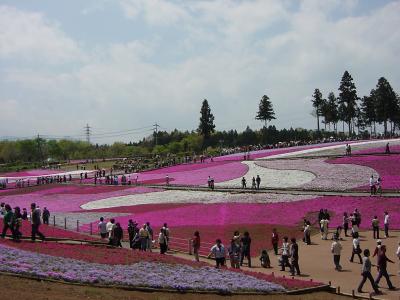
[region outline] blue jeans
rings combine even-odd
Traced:
[[[142,237],[140,238],[141,246],[140,250],[142,251],[146,251],[147,247],[147,238],[142,238]]]

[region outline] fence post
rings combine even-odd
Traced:
[[[93,235],[93,232],[92,223],[90,223],[90,235]]]
[[[53,214],[53,226],[56,226],[55,214],[54,216]]]
[[[67,229],[67,220],[65,216],[64,221],[64,229]]]
[[[79,220],[77,220],[77,232],[79,232]]]
[[[189,255],[192,255],[192,241],[190,238],[188,241],[188,249],[189,251],[188,250]]]

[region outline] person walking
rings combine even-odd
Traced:
[[[289,248],[288,237],[285,236],[283,239],[282,248],[281,265],[281,271],[285,271],[285,267],[287,267],[291,268],[291,266],[289,262],[290,249]]]
[[[160,231],[158,238],[158,242],[160,247],[160,254],[165,254],[167,252],[168,244],[164,228],[161,228]]]
[[[216,239],[216,244],[212,247],[208,256],[206,257],[209,258],[213,255],[216,261],[216,268],[224,267],[225,265],[225,259],[226,257],[225,248],[220,239]]]
[[[380,278],[385,277],[388,287],[390,290],[394,290],[395,288],[390,280],[389,275],[387,271],[387,262],[394,263],[393,261],[386,257],[386,246],[382,245],[378,255],[378,264],[377,262],[378,270],[378,275],[376,279],[375,280],[375,285],[379,286]]]
[[[115,219],[110,219],[108,223],[107,221],[106,227],[108,235],[109,240],[108,244],[111,245],[115,244],[114,243],[113,239],[115,238],[113,236],[115,224]]]
[[[374,216],[374,217],[371,222],[373,233],[373,239],[379,239],[379,221],[377,216]]]
[[[18,240],[22,237],[22,233],[20,230],[20,229],[22,226],[22,215],[20,210],[20,206],[19,208],[18,206],[14,208],[14,230],[16,239]]]
[[[152,251],[153,234],[153,229],[151,227],[149,222],[146,222],[146,230],[148,231],[147,248],[151,253]]]
[[[257,186],[257,190],[259,190],[260,189],[261,179],[259,175],[257,175],[256,180]]]
[[[304,229],[304,241],[307,245],[311,245],[311,225],[310,221],[306,221]]]
[[[146,224],[144,224],[142,228],[139,230],[140,244],[140,251],[146,251],[148,243],[149,234],[146,228]]]
[[[271,241],[274,251],[275,255],[278,255],[278,250],[279,236],[276,228],[273,228]]]
[[[352,254],[350,260],[350,262],[353,262],[354,258],[354,255],[356,255],[359,257],[360,263],[361,264],[362,264],[362,260],[361,255],[362,251],[360,246],[359,235],[358,233],[355,233],[353,237],[352,248]]]
[[[341,255],[342,247],[341,243],[338,240],[336,236],[331,246],[331,251],[333,255],[333,259],[335,266],[335,270],[340,271],[342,270],[342,268],[340,264],[340,259]]]
[[[39,231],[39,228],[41,224],[41,217],[40,210],[37,208],[35,203],[32,203],[31,206],[31,227],[32,225],[31,237],[32,241],[35,241],[37,234],[43,240],[45,240],[45,236]]]
[[[44,207],[42,215],[43,223],[44,224],[49,225],[50,212],[49,211],[47,208],[48,207]]]
[[[199,262],[199,252],[201,243],[199,231],[195,231],[194,234],[192,241],[193,249],[193,251],[195,258],[196,261]]]
[[[122,249],[122,245],[121,242],[123,238],[123,230],[120,224],[121,223],[116,223],[116,224],[113,229],[113,245],[117,247],[121,247]]]
[[[372,174],[369,180],[370,190],[370,196],[375,195],[376,191],[375,183],[374,181],[374,177]]]
[[[320,222],[321,230],[321,239],[323,240],[327,240],[328,232],[328,228],[329,220],[324,217]]]
[[[245,189],[246,187],[246,181],[245,177],[242,177],[242,181],[241,179],[242,185],[242,189]]]
[[[388,238],[389,236],[389,219],[390,219],[389,215],[387,211],[385,211],[384,216],[384,226],[385,238]]]
[[[247,257],[248,261],[248,267],[251,268],[251,245],[251,239],[248,231],[244,232],[243,236],[240,241],[241,254],[240,263],[240,267],[241,265],[242,267],[244,258]]]
[[[298,261],[299,261],[298,245],[295,238],[291,238],[290,250],[291,266],[290,268],[291,272],[292,277],[293,276],[295,275],[295,271],[298,276],[300,276],[300,270]]]
[[[374,290],[376,294],[380,294],[380,292],[376,284],[375,283],[371,273],[371,270],[372,264],[369,258],[370,254],[370,253],[369,249],[365,249],[363,253],[364,255],[363,259],[362,260],[362,272],[361,270],[362,279],[359,285],[357,290],[359,293],[363,293],[362,289],[367,279],[370,281],[371,285]]]
[[[256,189],[256,180],[254,176],[253,175],[252,182],[252,187],[250,188],[255,189]]]
[[[348,234],[347,234],[349,227],[349,218],[347,212],[344,212],[342,220],[342,225],[345,235],[345,237],[348,237]]]
[[[8,230],[9,228],[12,234],[12,238],[15,239],[16,237],[16,235],[14,229],[14,214],[9,204],[5,204],[5,212],[3,220],[3,229],[2,231],[1,238],[5,238],[5,237]]]
[[[133,244],[134,238],[138,230],[137,229],[137,225],[136,221],[135,224],[131,218],[128,222],[128,226],[127,231],[128,229],[128,233],[130,248],[133,248]]]
[[[100,222],[98,224],[98,228],[101,238],[104,239],[107,237],[107,232],[108,234],[107,228],[107,224],[108,223],[104,222],[104,218],[102,217],[100,217]]]

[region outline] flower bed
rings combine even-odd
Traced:
[[[373,169],[381,176],[382,180],[382,189],[391,189],[400,190],[400,156],[397,154],[393,154],[391,155],[379,155],[357,156],[345,157],[332,160],[328,160],[329,163],[334,164],[352,164],[357,165],[366,166]],[[371,174],[365,172],[365,180],[367,183]],[[368,183],[364,186],[365,190],[369,188]]]
[[[342,191],[358,187],[363,186],[368,182],[369,177],[364,174],[373,174],[377,178],[378,174],[372,169],[365,166],[361,166],[352,164],[330,164],[324,161],[326,159],[292,159],[290,160],[258,161],[257,164],[263,167],[281,170],[290,170],[288,169],[300,170],[314,173],[317,177],[310,182],[305,183],[299,186],[306,189],[323,190],[337,190]]]
[[[128,206],[148,204],[181,203],[200,203],[204,204],[219,203],[262,203],[285,202],[299,201],[301,200],[313,198],[312,196],[306,195],[272,194],[231,193],[223,192],[214,193],[206,191],[188,191],[168,190],[164,192],[140,194],[135,194],[124,196],[113,197],[94,201],[81,205],[84,210],[103,209],[109,212],[108,208],[124,207]],[[123,212],[127,212],[116,209],[113,211]]]
[[[114,265],[90,263],[78,260],[51,256],[0,246],[0,271],[30,275],[41,278],[49,278],[67,281],[94,284],[133,286],[159,288],[168,288],[180,290],[244,291],[271,292],[281,292],[285,290],[283,286],[239,272],[234,272],[207,267],[194,268],[185,264],[171,264],[147,262],[142,261],[131,265]]]
[[[31,203],[34,202],[41,207],[47,207],[51,212],[68,212],[81,210],[80,206],[91,201],[113,197],[138,193],[143,193],[154,192],[158,190],[144,187],[118,188],[110,186],[95,186],[91,187],[63,185],[53,185],[48,188],[42,189],[32,189],[29,193],[9,195],[0,194],[0,201],[8,203],[13,207],[18,206],[21,208],[29,208]],[[100,192],[95,192],[97,190]]]

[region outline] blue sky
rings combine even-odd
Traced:
[[[398,93],[400,89],[400,72],[398,67],[400,48],[400,1],[278,0],[239,1],[235,0],[198,1],[136,0],[55,1],[0,1],[0,136],[31,136],[39,133],[44,135],[81,137],[86,122],[93,126],[93,134],[146,127],[117,137],[98,136],[92,140],[98,143],[136,140],[151,133],[150,126],[156,121],[166,130],[178,129],[191,130],[197,128],[201,103],[204,98],[208,99],[216,120],[217,129],[244,129],[247,125],[259,129],[263,124],[254,119],[260,98],[265,94],[272,100],[278,119],[272,123],[279,127],[315,128],[310,101],[314,89],[319,87],[325,96],[331,91],[336,93],[342,73],[347,69],[353,77],[360,97],[367,94],[376,84],[379,77],[386,77]]]

